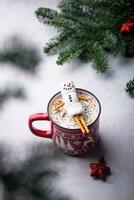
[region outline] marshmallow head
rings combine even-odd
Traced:
[[[63,83],[62,82],[61,92],[65,106],[64,106],[69,116],[71,116],[71,117],[77,114],[81,114],[83,112],[83,108],[80,102],[79,101],[77,94],[77,91],[74,85],[73,81],[67,81]]]
[[[67,81],[63,83],[62,84],[61,93],[66,94],[64,93],[75,92],[76,91],[73,81]]]

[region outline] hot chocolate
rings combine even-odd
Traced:
[[[64,105],[58,109],[56,111],[55,108],[63,102],[64,104],[63,99],[61,93],[60,93],[54,97],[49,106],[49,112],[52,119],[55,123],[62,127],[70,129],[77,129],[79,128],[73,117],[70,117],[67,113],[64,107]],[[79,98],[83,108],[83,117],[88,125],[90,125],[98,118],[100,110],[100,106],[98,101],[94,95],[84,90],[78,89],[77,88],[77,92],[78,98]]]
[[[62,151],[70,155],[79,155],[89,151],[93,147],[95,146],[98,140],[99,136],[99,118],[101,110],[100,104],[97,98],[91,93],[85,90],[81,89],[76,89],[76,93],[78,97],[78,100],[74,94],[68,94],[69,100],[67,98],[67,103],[71,100],[71,105],[73,110],[73,116],[72,111],[69,107],[69,113],[67,109],[65,98],[63,100],[63,96],[61,92],[59,92],[52,97],[49,102],[47,106],[47,112],[39,113],[32,114],[29,118],[29,127],[32,133],[38,136],[46,138],[51,138],[55,146]],[[36,121],[45,121],[43,122],[49,121],[51,124],[50,129],[46,129],[44,130],[36,128],[33,124]],[[82,107],[82,112],[76,112],[79,104],[73,104],[79,102]],[[84,123],[87,125],[85,129]],[[81,126],[82,126],[84,130],[83,132]],[[81,124],[76,122],[81,122]],[[71,99],[70,97],[69,95],[71,95]]]

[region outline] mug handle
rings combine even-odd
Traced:
[[[53,135],[51,130],[44,130],[38,129],[33,126],[33,122],[38,121],[50,121],[48,116],[47,113],[36,113],[31,115],[30,115],[28,123],[29,127],[29,128],[33,134],[35,134],[37,136],[48,138],[52,138],[52,134]]]

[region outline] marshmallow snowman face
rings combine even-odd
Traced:
[[[73,82],[72,81],[68,81],[64,83],[63,84],[61,90],[62,96],[65,104],[73,104],[74,102],[78,102],[79,101],[77,96],[77,92]]]
[[[66,81],[68,82],[64,82],[62,85],[61,93],[62,91],[62,93],[66,93],[74,91],[75,93],[76,89],[73,82],[71,81]]]
[[[71,117],[77,114],[81,114],[83,111],[83,109],[81,103],[80,103],[78,98],[76,89],[73,82],[71,81],[66,81],[68,82],[64,82],[62,85],[61,92],[63,99],[63,100],[65,104],[65,108],[69,116],[71,116]]]

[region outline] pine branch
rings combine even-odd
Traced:
[[[52,168],[55,164],[57,160],[61,161],[61,159],[64,163],[63,159],[52,147],[49,152],[45,150],[41,143],[37,144],[36,145],[36,149],[35,146],[30,149],[31,155],[27,155],[27,157],[23,160],[15,159],[16,163],[9,159],[11,156],[11,154],[8,146],[2,146],[2,144],[0,144],[0,182],[3,187],[2,190],[2,199],[9,200],[20,200],[24,199],[31,200],[53,200],[51,199],[60,200],[69,200],[69,199],[66,195],[62,194],[58,195],[56,192],[55,188],[53,187],[51,183],[56,181],[55,177],[58,177],[58,170]],[[12,156],[17,156],[13,154]]]
[[[67,62],[76,57],[78,57],[83,60],[92,60],[94,69],[98,72],[105,72],[107,68],[108,63],[107,58],[107,52],[116,55],[121,52],[125,56],[134,56],[134,30],[130,33],[122,34],[120,30],[121,25],[126,22],[130,19],[134,22],[134,5],[132,0],[108,0],[110,1],[104,0],[62,0],[59,6],[60,12],[55,11],[50,9],[40,8],[36,13],[41,22],[45,23],[56,28],[59,34],[69,34],[66,40],[68,43],[67,48],[65,48],[66,44],[65,39],[62,41],[57,38],[51,41],[47,45],[44,50],[47,53],[60,47],[61,51],[58,58],[57,63],[61,65],[67,61]],[[72,42],[78,47],[73,47]]]
[[[48,24],[49,25],[51,20],[55,18],[56,17],[60,17],[60,14],[56,11],[52,9],[47,8],[43,8],[42,7],[38,8],[35,12],[35,13],[38,19],[41,23]]]
[[[79,57],[80,53],[81,53],[82,49],[78,48],[80,47],[75,44],[73,44],[69,46],[62,50],[59,54],[58,59],[56,63],[59,65],[63,65],[65,62],[69,62],[71,59]]]
[[[126,92],[133,96],[134,94],[134,77],[131,81],[130,79],[126,84],[126,87],[125,88]]]
[[[35,73],[39,63],[41,60],[38,50],[35,46],[28,41],[25,41],[21,38],[16,35],[14,35],[5,42],[4,49],[0,50],[0,62],[8,63],[8,62],[13,64],[17,67],[28,72]]]
[[[47,42],[46,45],[44,48],[44,53],[48,53],[46,54],[50,53],[55,50],[57,53],[56,49],[57,51],[56,47],[57,48],[62,44],[64,44],[62,43],[67,41],[70,34],[67,33],[69,32],[64,32],[66,33],[62,33],[57,37],[50,40],[48,44]]]
[[[119,50],[118,47],[118,43],[117,38],[115,34],[107,30],[105,34],[104,40],[103,43],[104,41],[103,45],[104,49],[110,52],[115,56],[116,56]]]
[[[92,66],[97,72],[105,72],[107,69],[107,64],[108,66],[107,59],[107,58],[103,50],[103,49],[100,44],[96,42],[93,47],[93,59],[92,57],[93,61]]]
[[[45,53],[49,54],[53,49],[59,45],[59,41],[58,43],[57,39],[51,39],[47,44],[46,42],[46,46],[44,48],[44,53]]]
[[[95,20],[88,16],[89,17],[79,17],[77,21],[77,29],[81,31],[82,35],[84,32],[85,36],[85,37],[90,34],[90,32],[98,33],[96,32],[103,30],[103,33],[106,29],[106,24],[102,22],[96,22]],[[88,35],[86,31],[90,31],[88,33]],[[93,35],[91,35],[91,38],[93,38]]]
[[[4,88],[5,89],[0,89],[0,108],[2,108],[2,107],[6,102],[12,98],[23,99],[27,98],[26,97],[26,93],[25,95],[24,87],[23,89],[22,87],[10,84],[9,85]]]
[[[90,12],[88,11],[90,10],[89,7],[85,6],[87,7],[81,6],[81,4],[79,0],[75,1],[77,0],[65,0],[64,2],[64,0],[60,2],[59,7],[61,9],[61,13],[68,17],[70,17],[74,19],[77,19],[78,16],[85,17],[83,16],[88,16]]]
[[[51,25],[57,28],[60,28],[62,31],[63,27],[64,29],[68,29],[72,30],[75,24],[75,22],[74,21],[70,19],[60,18],[55,18],[51,20],[50,23]]]
[[[74,23],[72,19],[70,19],[64,18],[64,16],[60,14],[56,11],[51,9],[45,8],[40,8],[35,12],[36,14],[36,15],[40,22],[53,26],[57,28],[60,28],[71,29],[72,26],[74,26]]]
[[[108,6],[109,7],[112,2],[110,1],[112,0],[106,1],[108,0],[78,0],[80,5],[84,7],[86,6],[86,7],[95,9],[96,8],[100,8],[100,7],[105,10]]]

